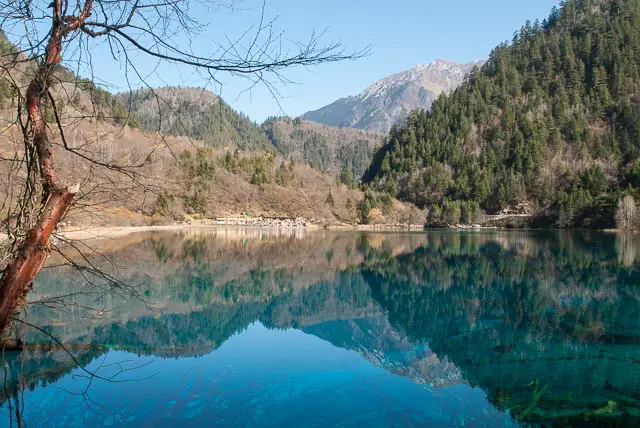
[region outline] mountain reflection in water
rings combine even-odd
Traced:
[[[29,328],[27,335],[28,351],[5,354],[7,370],[1,393],[0,421],[16,423],[16,406],[25,425],[90,426],[101,425],[174,426],[182,421],[191,425],[276,426],[436,426],[585,425],[640,426],[640,266],[636,256],[638,238],[626,235],[505,232],[356,233],[263,231],[255,228],[168,234],[138,234],[92,244],[104,247],[89,260],[126,284],[135,285],[139,298],[126,297],[98,282],[89,288],[81,275],[54,257],[37,282],[26,319],[63,343],[74,358],[54,345],[49,336]],[[65,295],[63,311],[58,298]]]

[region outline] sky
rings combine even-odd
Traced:
[[[324,33],[321,40],[328,43],[340,40],[348,50],[358,50],[371,46],[371,54],[358,60],[319,65],[310,69],[298,68],[287,70],[283,75],[294,83],[276,85],[280,95],[275,97],[262,85],[248,91],[249,83],[244,80],[218,74],[222,86],[208,86],[223,97],[234,108],[248,115],[253,121],[260,122],[272,115],[298,116],[307,111],[323,107],[339,98],[358,93],[377,80],[392,74],[439,58],[461,62],[487,58],[492,48],[504,41],[511,40],[512,36],[527,20],[544,19],[559,0],[319,0],[265,0],[265,20],[275,19],[274,28],[282,32],[285,40],[305,42],[314,31]],[[232,40],[240,36],[246,29],[260,22],[263,0],[240,0],[234,10],[222,9],[214,11],[195,8],[194,14],[208,24],[208,28],[193,41],[194,51],[209,53],[214,42],[223,43],[226,37]],[[145,77],[150,86],[172,85],[193,86],[206,86],[208,81],[188,69],[166,64],[156,69],[156,61],[141,55],[134,59],[140,70],[155,70]],[[98,49],[94,59],[96,76],[114,85],[110,90],[126,88],[121,67]],[[141,82],[131,79],[130,84],[138,87]]]

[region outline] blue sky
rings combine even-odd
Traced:
[[[503,41],[511,39],[512,35],[525,21],[545,18],[558,0],[351,0],[266,0],[266,18],[276,18],[275,27],[283,31],[286,39],[305,41],[313,30],[326,31],[323,39],[327,42],[341,40],[347,48],[358,49],[372,45],[371,55],[362,59],[318,66],[310,70],[300,68],[287,71],[284,75],[297,83],[278,86],[282,96],[276,101],[266,89],[258,87],[246,93],[247,81],[219,76],[223,83],[221,96],[234,107],[259,122],[271,115],[285,114],[295,116],[323,106],[341,97],[356,94],[375,81],[393,73],[440,58],[463,62],[486,58],[492,48]],[[222,10],[212,13],[197,10],[211,25],[195,42],[196,51],[210,52],[211,40],[221,41],[227,35],[231,40],[259,20],[262,4],[261,0],[243,0],[236,11]],[[164,66],[147,78],[151,85],[203,85],[206,81],[189,70],[172,66]],[[106,58],[97,58],[96,74],[105,80],[124,88],[121,69]],[[153,70],[155,62],[141,56],[136,61],[142,70]]]

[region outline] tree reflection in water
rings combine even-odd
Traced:
[[[64,343],[77,361],[72,361],[64,351],[43,346],[51,342],[44,333],[28,330],[26,352],[5,355],[7,371],[3,401],[25,389],[43,387],[65,376],[78,365],[85,366],[112,350],[126,350],[137,355],[180,358],[207,355],[257,321],[271,329],[294,328],[327,341],[337,347],[356,351],[373,364],[434,389],[464,384],[482,388],[495,407],[511,414],[517,421],[536,424],[564,424],[603,423],[622,426],[640,423],[640,282],[636,252],[638,238],[625,235],[505,232],[472,233],[438,232],[409,234],[305,233],[285,233],[242,229],[201,234],[145,234],[131,236],[104,249],[110,261],[102,267],[125,283],[142,284],[140,300],[114,294],[86,294],[73,271],[52,261],[37,285],[35,300],[50,301],[59,296],[73,296],[63,312],[45,305],[30,305],[27,319]],[[135,379],[135,371],[124,371]]]

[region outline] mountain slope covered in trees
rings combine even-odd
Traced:
[[[474,69],[465,83],[451,95],[437,100],[430,111],[413,111],[405,126],[394,127],[385,146],[378,153],[363,180],[402,199],[430,209],[430,223],[437,224],[470,221],[481,208],[490,213],[518,206],[536,214],[537,224],[564,227],[612,227],[617,200],[626,192],[637,197],[640,180],[640,0],[569,0],[542,22],[526,23],[510,43],[504,43],[493,50],[487,63],[480,69]]]
[[[273,117],[266,120],[262,126],[264,132],[280,154],[295,161],[309,164],[318,169],[340,175],[341,179],[348,185],[354,184],[363,174],[370,164],[374,150],[380,147],[385,139],[379,134],[351,128],[329,126],[298,118],[294,119],[286,117]]]
[[[356,188],[355,178],[344,184],[335,178],[342,161],[358,168],[358,175],[369,165],[372,149],[382,144],[382,136],[357,130],[335,128],[303,122],[301,137],[286,135],[286,144],[278,140],[282,147],[275,147],[262,128],[232,109],[211,92],[194,88],[164,88],[136,91],[130,96],[113,94],[60,65],[52,76],[52,93],[56,108],[49,102],[44,105],[45,119],[51,129],[62,129],[66,138],[64,143],[59,132],[53,132],[51,137],[59,180],[64,183],[82,183],[76,205],[66,218],[75,225],[137,225],[189,219],[240,216],[243,212],[255,216],[282,217],[305,217],[319,224],[355,223],[361,221],[423,223],[424,216],[413,207],[387,198],[381,215],[369,216],[363,192]],[[18,104],[17,91],[25,89],[34,69],[33,62],[21,55],[0,30],[0,121],[3,131],[0,137],[0,173],[5,178],[0,189],[0,197],[5,203],[3,210],[18,203],[15,196],[24,183],[21,159],[24,141],[15,117]],[[317,153],[313,141],[323,140],[330,150],[321,157],[301,156]],[[350,143],[359,148],[360,139],[371,145],[363,153],[350,152]],[[278,122],[292,124],[293,120],[282,118]],[[305,164],[317,162],[315,169]],[[120,165],[134,165],[120,169]]]
[[[182,87],[164,87],[156,89],[141,89],[125,94],[120,94],[118,98],[129,107],[133,123],[143,130],[193,138],[213,147],[255,151],[264,150],[275,150],[281,155],[296,162],[308,164],[321,171],[337,174],[342,174],[348,169],[354,183],[359,179],[370,164],[373,151],[383,143],[382,135],[354,129],[329,126],[287,117],[271,117],[260,126],[241,113],[235,111],[219,97],[206,89]]]
[[[120,94],[120,98],[128,105],[134,117],[142,129],[149,131],[156,131],[177,136],[185,136],[200,140],[209,146],[236,148],[243,150],[251,150],[272,149],[273,147],[259,127],[246,116],[233,110],[230,106],[219,97],[206,89],[183,87],[165,87],[154,89],[140,89],[124,94]]]

